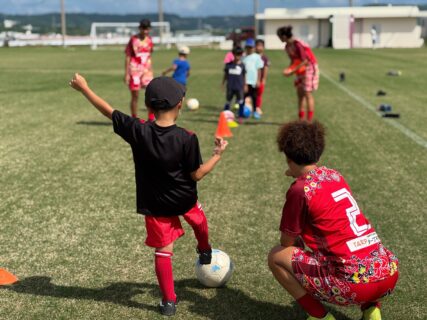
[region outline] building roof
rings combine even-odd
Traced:
[[[371,6],[367,7],[336,7],[314,8],[287,9],[285,8],[268,8],[262,13],[256,14],[256,20],[275,20],[292,19],[296,20],[301,19],[327,19],[331,16],[336,15],[352,15],[356,18],[388,18],[397,17],[401,18],[414,17],[420,17],[425,16],[426,11],[420,11],[417,6]]]

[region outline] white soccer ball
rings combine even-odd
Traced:
[[[198,100],[194,98],[189,98],[191,99],[188,99],[186,104],[187,104],[188,109],[193,111],[198,109],[199,107],[199,102]]]
[[[220,287],[225,285],[230,279],[234,270],[234,266],[229,256],[224,252],[220,250],[216,249],[212,249],[212,259],[211,264],[205,265],[201,265],[197,258],[195,268],[197,279],[204,285],[208,287]]]

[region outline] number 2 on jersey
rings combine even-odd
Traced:
[[[372,227],[368,224],[366,224],[359,226],[356,221],[357,216],[361,213],[355,200],[350,193],[346,188],[343,188],[331,194],[336,203],[347,198],[351,202],[352,206],[346,209],[346,213],[349,220],[350,226],[352,230],[356,236],[360,236]]]

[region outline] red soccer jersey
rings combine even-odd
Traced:
[[[376,233],[361,211],[352,195],[349,187],[339,172],[325,167],[319,167],[300,177],[292,184],[286,195],[286,200],[283,210],[280,231],[295,237],[300,235],[306,244],[313,252],[319,262],[328,268],[329,272],[354,283],[365,283],[378,281],[393,275],[397,270],[398,261],[395,255],[384,247]]]
[[[300,60],[302,61],[306,59],[312,64],[317,64],[317,60],[309,45],[302,41],[302,40],[297,39],[292,42],[293,43],[288,43],[285,48],[285,50],[291,60],[292,61],[296,60]]]
[[[284,206],[280,230],[292,236],[301,235],[307,246],[315,252],[319,252],[323,255],[336,257],[340,259],[347,259],[352,256],[365,257],[373,250],[377,250],[380,241],[375,231],[358,207],[349,187],[339,172],[325,167],[320,167],[300,177],[292,184],[286,195],[286,202]]]

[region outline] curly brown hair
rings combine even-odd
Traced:
[[[307,165],[317,163],[323,152],[325,145],[325,130],[322,124],[316,120],[312,123],[304,121],[292,121],[282,125],[277,136],[277,143],[280,152],[284,152],[287,157],[298,165]]]

